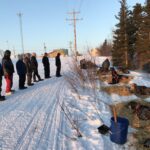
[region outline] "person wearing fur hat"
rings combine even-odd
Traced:
[[[22,89],[20,90],[25,89],[28,87],[25,87],[26,73],[26,66],[24,62],[23,61],[23,54],[19,55],[18,56],[18,62],[17,60],[16,65],[17,73],[19,77],[19,89]]]
[[[36,53],[32,53],[31,60],[31,62],[33,70],[33,81],[35,82],[42,81],[43,79],[42,80],[38,72],[38,63],[36,57]],[[36,80],[36,75],[38,79],[38,81]]]
[[[13,85],[13,80],[14,66],[10,57],[11,55],[11,51],[10,50],[6,50],[4,54],[4,56],[2,60],[2,64],[4,75],[6,82],[6,95],[10,95],[15,91],[11,89]]]

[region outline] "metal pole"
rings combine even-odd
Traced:
[[[6,44],[7,44],[7,48],[9,51],[9,44],[7,39]]]
[[[22,22],[22,15],[24,14],[21,13],[16,14],[18,15],[20,24],[20,33],[21,39],[22,51],[24,55],[24,46],[23,39],[23,35]]]
[[[76,58],[77,56],[77,46],[76,33],[76,20],[75,11],[73,11],[73,15],[74,23],[74,43],[75,53]]]
[[[69,45],[70,50],[70,54],[71,56],[73,52],[72,49],[72,42],[70,40]]]
[[[46,46],[44,42],[44,51],[46,54]]]

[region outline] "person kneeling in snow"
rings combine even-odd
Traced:
[[[18,60],[16,64],[17,73],[19,76],[19,89],[25,89],[28,88],[23,85],[25,85],[26,75],[26,66],[24,62],[23,61],[23,55],[18,55]]]
[[[109,71],[110,63],[108,58],[106,59],[105,60],[102,64],[102,69],[101,67],[102,71],[107,72]]]
[[[108,84],[115,84],[119,83],[119,79],[120,77],[117,73],[114,68],[111,68],[112,78],[112,82]]]

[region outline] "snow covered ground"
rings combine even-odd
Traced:
[[[16,73],[14,75],[14,84],[13,88],[17,91],[12,95],[6,97],[6,101],[0,103],[0,150],[69,150],[127,150],[131,150],[135,148],[131,146],[133,139],[129,132],[128,136],[128,142],[123,145],[118,145],[110,141],[109,135],[105,136],[98,133],[97,127],[104,123],[110,127],[110,120],[111,116],[110,108],[102,102],[97,108],[93,103],[95,99],[94,95],[92,90],[88,88],[86,89],[78,89],[78,94],[69,86],[66,80],[65,76],[69,74],[71,70],[70,58],[62,58],[62,78],[55,78],[55,64],[54,59],[50,59],[51,65],[51,74],[52,78],[37,83],[33,86],[25,90],[18,90],[18,77]],[[101,91],[97,91],[97,95],[99,99],[109,104],[120,101],[126,101],[136,99],[138,98],[134,95],[127,97],[122,97],[114,94],[110,96],[105,93]],[[135,77],[133,81],[140,84],[146,85],[150,87],[150,79],[146,76],[145,76],[134,73]],[[39,72],[42,78],[44,78],[43,66],[39,58]],[[82,135],[82,137],[78,137],[75,127],[77,127]],[[5,94],[4,90],[5,88],[5,82],[3,79],[3,94]],[[146,99],[149,101],[149,98]],[[96,110],[100,110],[99,112]],[[68,116],[70,119],[69,121]],[[131,130],[129,127],[130,132]]]

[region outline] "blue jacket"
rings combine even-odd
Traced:
[[[22,60],[18,60],[16,64],[16,67],[18,75],[22,75],[26,74],[26,68],[25,64]]]

